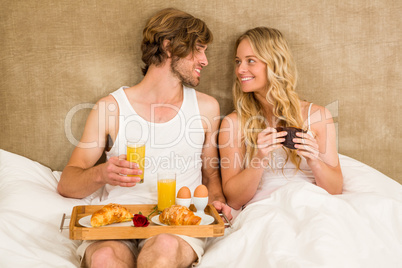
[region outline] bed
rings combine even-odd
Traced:
[[[250,205],[238,215],[232,223],[232,228],[227,228],[223,237],[209,239],[208,246],[200,267],[402,267],[400,255],[402,251],[402,185],[374,169],[354,159],[341,155],[340,158],[345,182],[343,195],[331,196],[317,186],[306,183],[290,183],[275,191],[269,198]],[[61,172],[52,170],[28,158],[0,149],[0,267],[76,267],[80,264],[75,252],[79,242],[68,239],[68,229],[63,229],[60,233],[60,224],[64,213],[70,216],[73,206],[98,204],[99,200],[95,194],[83,199],[64,198],[57,193],[56,188]]]
[[[289,184],[279,189],[267,199],[249,206],[237,216],[223,238],[210,240],[200,267],[402,267],[402,210],[402,178],[401,99],[401,52],[402,38],[400,32],[402,6],[400,1],[284,1],[280,0],[234,1],[225,0],[217,1],[154,0],[146,1],[121,0],[117,1],[102,0],[86,1],[20,0],[4,2],[0,11],[0,176],[0,267],[78,267],[75,251],[79,242],[70,240],[67,229],[59,231],[63,214],[69,216],[74,206],[99,204],[97,193],[81,200],[64,198],[57,194],[56,187],[61,174],[81,136],[90,109],[98,100],[124,85],[136,85],[142,78],[140,45],[143,26],[150,17],[162,8],[177,7],[204,20],[214,34],[214,41],[208,48],[208,65],[197,89],[216,98],[220,104],[222,117],[232,111],[233,45],[237,37],[247,29],[259,26],[267,26],[279,29],[289,41],[300,75],[298,90],[300,97],[330,109],[337,128],[337,144],[345,180],[344,195],[331,196],[312,184]]]

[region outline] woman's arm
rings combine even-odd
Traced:
[[[224,118],[221,124],[219,138],[219,149],[221,160],[221,169],[223,190],[229,205],[235,209],[239,209],[250,200],[255,194],[265,168],[268,166],[270,152],[282,146],[283,145],[279,143],[285,141],[282,137],[286,135],[286,132],[277,132],[272,128],[268,128],[259,133],[257,143],[257,152],[246,168],[244,164],[246,151],[245,146],[241,139],[242,138],[236,113],[232,113]]]
[[[299,137],[294,139],[294,141],[301,144],[295,146],[299,155],[305,157],[309,166],[312,170],[316,181],[316,184],[332,194],[341,194],[343,186],[343,178],[340,166],[336,145],[336,132],[331,113],[324,107],[313,105],[311,117],[311,129],[313,133],[313,137],[307,134],[297,133]]]

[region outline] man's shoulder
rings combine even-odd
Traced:
[[[130,90],[135,87],[121,86],[123,87],[118,88],[117,90],[113,91],[107,95],[102,97],[103,98],[99,99],[97,103],[98,103],[117,104],[117,100],[114,98],[121,98],[121,96],[125,94],[125,95],[129,94],[126,92],[131,92]]]
[[[212,96],[202,92],[196,91],[196,95],[201,114],[202,112],[201,110],[205,111],[210,110],[215,112],[219,112],[219,102]]]
[[[97,110],[100,114],[101,115],[105,115],[109,116],[111,115],[115,115],[119,113],[119,107],[117,102],[115,98],[111,95],[108,95],[103,97],[97,101],[93,108],[93,110]]]
[[[97,101],[97,105],[102,104],[117,104],[117,102],[115,98],[111,95],[108,95],[103,97]]]

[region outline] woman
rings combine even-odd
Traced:
[[[300,100],[295,90],[297,78],[297,74],[294,62],[286,41],[281,33],[275,29],[263,27],[259,27],[249,30],[241,35],[236,42],[235,72],[236,78],[233,88],[235,111],[224,118],[222,122],[219,138],[223,189],[229,205],[235,209],[239,209],[245,205],[268,197],[273,191],[291,181],[308,181],[321,187],[331,194],[338,194],[342,193],[343,180],[336,148],[336,135],[332,117],[329,111],[323,107]],[[305,130],[296,133],[295,144],[295,149],[289,149],[283,146],[287,131],[276,131],[276,127],[295,127]]]

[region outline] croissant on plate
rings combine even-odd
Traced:
[[[115,223],[123,222],[132,220],[133,216],[126,208],[118,204],[111,203],[107,205],[106,205],[101,209],[93,213],[91,219],[91,225],[94,227],[98,227]]]
[[[201,222],[201,217],[194,215],[194,213],[186,207],[185,206],[177,205],[172,205],[171,207],[167,208],[166,207],[160,215],[159,214],[159,219],[161,223],[169,225],[199,225]]]

